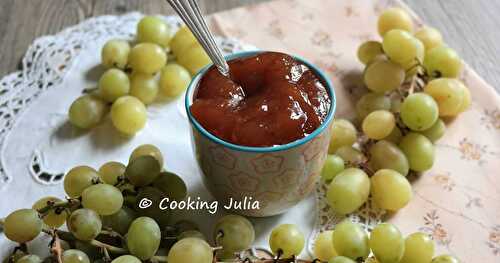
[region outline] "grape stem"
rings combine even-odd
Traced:
[[[58,235],[56,230],[52,230],[50,231],[53,238],[50,245],[50,251],[56,258],[58,263],[62,263],[62,252],[63,250],[61,246],[60,239]]]
[[[74,199],[68,198],[67,201],[57,202],[49,201],[45,207],[41,207],[43,208],[37,210],[39,214],[43,217],[46,214],[53,209],[55,210],[56,209],[61,208],[63,209],[75,207],[80,205],[80,200],[78,199]]]

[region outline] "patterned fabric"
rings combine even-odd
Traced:
[[[447,120],[447,133],[436,145],[436,162],[431,170],[420,176],[412,178],[414,197],[407,207],[394,214],[388,214],[384,219],[396,224],[406,234],[416,231],[428,232],[437,243],[437,253],[452,253],[464,262],[500,262],[500,96],[466,64],[462,78],[471,91],[473,101],[470,109],[454,119]],[[399,1],[383,0],[330,0],[282,0],[265,4],[249,6],[214,15],[212,25],[222,36],[233,37],[256,45],[261,49],[281,51],[301,56],[317,64],[333,78],[338,101],[336,117],[354,118],[354,101],[365,90],[359,77],[363,66],[356,58],[356,49],[362,41],[380,39],[376,31],[377,16],[385,7],[402,5]],[[324,201],[324,185],[318,185],[318,217],[316,231],[333,228],[337,220]],[[376,213],[369,217],[355,216],[366,224]],[[417,26],[422,24],[420,19],[414,16]],[[368,214],[376,210],[368,209]]]

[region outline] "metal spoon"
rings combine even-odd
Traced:
[[[224,57],[220,48],[215,41],[213,34],[210,31],[202,15],[196,0],[166,0],[178,14],[192,32],[221,74],[225,76],[229,76],[229,67]]]

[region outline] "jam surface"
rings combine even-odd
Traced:
[[[250,57],[235,59],[228,62],[230,69],[230,78],[221,75],[215,67],[211,67],[201,79],[194,95],[194,100],[190,110],[197,121],[208,131],[219,138],[231,143],[244,146],[263,147],[286,144],[305,137],[319,127],[326,118],[330,108],[331,101],[325,86],[318,76],[304,64],[285,54],[274,52],[265,52]]]

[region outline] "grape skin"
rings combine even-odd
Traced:
[[[460,263],[460,261],[456,258],[450,255],[441,255],[434,258],[431,263]]]
[[[433,240],[429,235],[420,232],[416,232],[408,236],[405,240],[405,249],[403,257],[400,262],[403,263],[430,263],[434,254],[435,249]]]
[[[43,262],[40,258],[39,256],[33,254],[29,254],[20,258],[19,260],[13,262],[18,263],[41,263]]]
[[[357,133],[356,129],[353,124],[349,121],[344,119],[334,119],[331,130],[331,138],[328,151],[330,154],[335,153],[336,150],[342,146],[351,146],[356,141],[357,137]]]
[[[128,57],[130,50],[130,46],[128,42],[123,40],[113,39],[106,42],[101,51],[101,64],[108,68],[115,67],[122,69],[126,67],[128,61]]]
[[[457,78],[460,74],[462,67],[462,62],[460,58],[456,52],[452,49],[448,47],[444,46],[440,46],[434,48],[430,50],[426,53],[423,65],[426,69],[431,77]]]
[[[390,134],[384,138],[383,139],[387,141],[391,142],[395,144],[398,144],[400,141],[402,137],[402,133],[400,129],[396,126],[392,129],[392,130]]]
[[[241,216],[237,215],[226,215],[218,220],[214,227],[214,234],[213,232],[214,239],[217,243],[217,245],[221,245],[226,252],[239,252],[249,248],[255,240],[255,231],[253,227],[252,223],[245,218]]]
[[[160,169],[163,168],[164,158],[159,148],[151,144],[143,144],[134,149],[131,154],[129,158],[129,162],[130,162],[141,156],[149,155],[153,157],[158,161],[160,165]]]
[[[133,73],[130,79],[131,84],[130,85],[130,95],[137,98],[146,105],[150,104],[154,102],[158,94],[159,90],[159,86],[157,81],[154,76],[148,74],[138,73]]]
[[[101,77],[99,81],[99,93],[101,97],[105,100],[109,102],[113,102],[119,98],[128,94],[130,89],[130,82],[128,77],[126,73],[119,69],[111,68],[106,71]]]
[[[174,244],[168,253],[167,259],[168,263],[184,263],[188,262],[205,263],[212,263],[213,258],[212,253],[212,249],[207,242],[201,239],[191,237],[180,240]]]
[[[118,177],[123,175],[125,171],[126,167],[122,163],[118,162],[111,161],[104,164],[99,168],[98,172],[101,179],[103,181],[108,184],[113,185],[115,185],[118,181]]]
[[[139,217],[133,221],[129,228],[127,235],[127,246],[131,254],[137,257],[142,260],[146,260],[154,256],[160,246],[161,236],[160,228],[156,222],[152,219],[148,217]]]
[[[380,42],[376,41],[367,41],[362,44],[359,47],[357,52],[357,56],[358,58],[362,63],[366,65],[376,57],[379,55],[383,55],[384,53],[383,52],[382,45]]]
[[[119,211],[123,204],[123,197],[121,191],[115,187],[111,185],[107,184],[97,184],[89,187],[84,190],[82,194],[82,204],[84,208],[91,209],[95,211],[100,215],[110,215],[115,213]]]
[[[126,169],[125,174],[126,178],[130,181],[130,183],[136,186],[145,186],[151,183],[160,175],[161,167],[157,159],[150,155],[144,155],[133,159],[129,163]]]
[[[141,261],[137,258],[131,255],[125,255],[118,257],[114,259],[111,263],[141,263]]]
[[[405,77],[405,72],[403,68],[399,65],[391,61],[385,60],[380,60],[372,63],[368,65],[364,73],[364,82],[368,89],[374,92],[378,93],[382,93],[394,90],[401,86],[404,81]]]
[[[439,116],[455,116],[461,112],[462,104],[464,100],[464,94],[463,89],[465,88],[462,83],[458,80],[449,78],[439,78],[431,81],[425,85],[424,92],[432,96],[437,103],[439,108]]]
[[[406,206],[412,197],[412,189],[410,184],[406,177],[393,170],[387,169],[380,169],[371,178],[371,193],[374,201],[380,208],[392,211],[396,211]]]
[[[206,238],[204,235],[204,234],[197,230],[186,230],[188,231],[184,231],[177,236],[177,240],[181,240],[182,239],[191,237],[192,238],[198,238],[204,240],[206,240]]]
[[[366,116],[372,112],[378,110],[391,110],[391,99],[382,94],[378,93],[368,92],[359,99],[356,104],[356,110],[359,121],[363,121]]]
[[[68,213],[66,210],[62,210],[60,213],[56,213],[54,209],[51,209],[48,213],[44,215],[42,219],[45,224],[50,227],[54,227],[57,228],[64,224],[68,215]],[[62,202],[62,200],[58,198],[48,196],[50,197],[45,197],[40,199],[36,202],[35,203],[32,208],[38,211],[39,210],[47,206],[49,201],[51,202],[58,203]]]
[[[362,259],[366,259],[370,253],[369,240],[368,235],[365,231],[360,224],[354,223],[348,220],[344,220],[335,227],[333,234],[333,241],[334,247],[338,255],[347,257],[353,260]]]
[[[323,180],[328,181],[332,180],[337,174],[344,170],[345,167],[343,159],[337,155],[327,155],[324,166],[323,167],[321,172],[321,176]]]
[[[191,76],[188,70],[180,65],[171,63],[165,66],[161,72],[159,84],[161,90],[163,94],[169,97],[174,97],[179,95],[186,90],[191,81]]]
[[[372,251],[375,256],[379,262],[388,263],[398,263],[402,259],[405,248],[405,245],[403,237],[401,233],[397,227],[391,224],[387,223],[381,223],[376,226],[372,231],[370,237],[369,244]]]
[[[23,243],[30,241],[37,237],[40,233],[42,229],[42,221],[39,217],[37,211],[33,209],[20,209],[11,213],[5,218],[3,228],[6,237],[14,242]]]
[[[143,128],[145,126],[147,118],[147,113],[145,105],[138,99],[132,96],[123,96],[114,102],[111,108],[111,119],[114,126],[117,130],[127,135],[133,135]]]
[[[434,162],[435,156],[434,158],[435,153],[434,146],[431,141],[424,136],[420,134],[416,133],[409,133],[403,137],[399,145],[401,149],[407,157],[410,165],[410,169],[420,172],[426,171],[432,167]]]
[[[72,212],[66,223],[68,228],[75,237],[80,240],[85,241],[89,241],[95,238],[100,233],[102,228],[102,224],[101,220],[99,216],[95,211],[85,208],[81,208]]]
[[[103,118],[107,110],[107,106],[104,102],[92,95],[83,95],[75,100],[71,105],[68,113],[69,121],[75,126],[82,129],[88,129],[93,127],[97,125]]]
[[[438,106],[434,99],[430,95],[423,93],[415,93],[408,96],[403,102],[401,106],[401,116],[403,123],[411,129],[415,131],[420,131],[425,130],[431,127],[438,118],[439,112]]]
[[[188,27],[184,25],[178,30],[172,39],[170,43],[170,47],[173,53],[178,57],[193,45],[198,43],[198,42],[191,31],[190,31]]]
[[[192,76],[197,74],[199,70],[200,70],[211,63],[211,61],[209,57],[202,47],[197,43],[182,53],[177,56],[177,62],[188,70]]]
[[[431,127],[421,132],[420,133],[425,136],[432,142],[434,143],[444,135],[446,127],[442,119],[438,119]]]
[[[409,163],[407,158],[403,152],[398,146],[391,142],[385,140],[381,140],[374,144],[370,149],[370,153],[371,157],[370,161],[370,165],[373,170],[376,171],[380,169],[391,169],[396,171],[400,173],[405,176],[408,174],[409,168]]]
[[[121,234],[124,235],[126,234],[132,221],[137,217],[135,211],[128,207],[124,206],[119,210],[119,211],[113,214],[107,216],[103,216],[102,219],[102,223],[104,227],[108,227]]]
[[[86,166],[77,166],[72,169],[65,175],[64,180],[64,189],[67,195],[72,198],[80,196],[84,189],[90,186],[95,182],[99,181],[99,174],[93,168]]]
[[[385,54],[393,61],[401,65],[407,65],[411,62],[416,60],[423,61],[425,52],[425,48],[422,42],[406,31],[395,29],[390,31],[385,34],[382,43]]]
[[[288,258],[294,255],[299,255],[304,248],[305,240],[303,233],[299,230],[297,226],[292,224],[283,224],[273,229],[269,237],[269,245],[272,252],[276,255],[281,252],[280,258]]]
[[[134,72],[138,72],[148,74],[153,74],[157,72],[166,65],[167,61],[167,55],[163,49],[159,45],[151,43],[140,43],[133,47],[130,52],[129,57],[129,63]]]
[[[382,38],[385,34],[387,32],[394,29],[399,29],[411,32],[413,31],[413,23],[411,18],[408,13],[404,10],[400,8],[388,8],[379,16],[378,21],[378,31]]]
[[[327,194],[327,200],[331,207],[336,213],[343,214],[348,214],[353,212],[356,210],[367,201],[370,190],[370,181],[367,174],[363,170],[356,168],[348,168],[338,174],[332,181],[329,186]]]
[[[415,33],[415,37],[421,41],[424,45],[426,50],[430,50],[435,47],[437,47],[443,45],[443,38],[440,32],[436,29],[432,27],[425,26]]]
[[[329,231],[324,231],[322,232],[317,236],[315,241],[313,251],[314,249],[314,256],[322,261],[327,261],[337,256],[337,254],[333,245],[333,231],[331,230]]]
[[[394,115],[390,112],[386,110],[378,110],[371,113],[363,120],[362,127],[363,131],[367,137],[373,139],[378,140],[382,139],[386,137],[391,133],[395,126],[395,119]]]
[[[137,38],[140,43],[147,42],[156,44],[161,46],[166,47],[170,41],[171,37],[170,26],[164,22],[161,18],[153,16],[146,16],[141,19],[137,25]]]
[[[336,155],[343,159],[348,166],[355,166],[360,164],[366,161],[366,158],[364,154],[359,150],[351,146],[343,146],[339,148],[338,148],[334,155]]]
[[[62,262],[65,263],[90,263],[89,257],[83,252],[79,250],[75,249],[68,249],[70,250],[65,250],[62,254]]]
[[[173,173],[167,172],[161,172],[158,176],[153,182],[153,186],[160,190],[167,196],[172,200],[176,200],[179,201],[184,199],[187,195],[187,187],[185,183],[182,178],[177,175]]]

